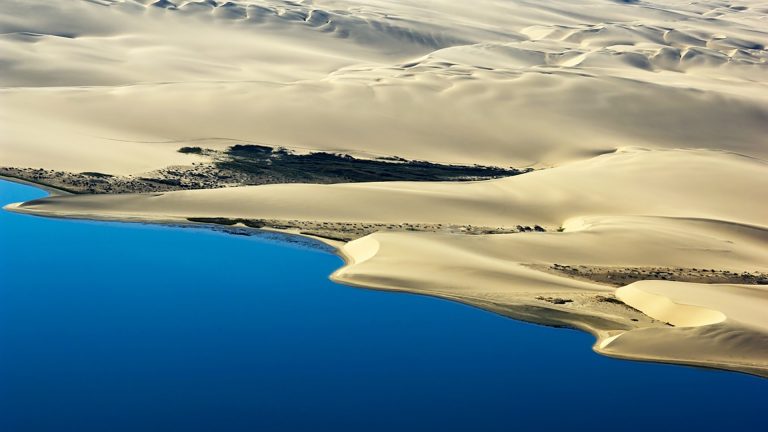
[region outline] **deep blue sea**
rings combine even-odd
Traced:
[[[0,212],[0,432],[279,431],[649,431],[682,430],[735,432],[768,430],[768,380],[735,373],[606,359],[591,352],[592,337],[581,332],[525,324],[463,305],[421,296],[359,289],[334,284],[326,277],[343,262],[332,253],[263,236],[237,236],[205,229],[47,219],[4,212]],[[0,204],[45,196],[41,190],[0,180]]]

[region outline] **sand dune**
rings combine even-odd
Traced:
[[[690,4],[674,1],[627,3],[598,0],[578,2],[485,1],[467,6],[449,1],[431,2],[429,9],[415,1],[292,3],[275,1],[193,2],[81,1],[48,2],[13,0],[0,5],[0,76],[5,136],[2,164],[129,174],[180,162],[171,145],[149,152],[144,142],[172,141],[182,143],[205,138],[221,138],[304,149],[341,150],[360,155],[398,155],[412,159],[521,166],[552,166],[627,146],[724,149],[758,157],[767,158],[768,88],[765,78],[768,34],[760,24],[762,3],[730,8],[716,2]],[[120,157],[103,158],[99,151]]]
[[[505,226],[541,224],[553,230],[562,225],[568,232],[580,223],[570,219],[593,215],[645,215],[712,219],[763,226],[768,209],[768,201],[760,198],[768,188],[767,162],[722,152],[702,151],[624,149],[618,152],[563,166],[504,179],[481,182],[446,182],[424,183],[395,182],[327,185],[274,185],[174,192],[151,195],[83,196],[44,199],[24,205],[23,210],[44,213],[111,215],[151,215],[170,218],[199,217],[232,217],[342,221],[450,223]]]
[[[768,288],[757,286],[731,285],[709,285],[656,281],[642,281],[620,288],[617,292],[618,298],[649,315],[674,324],[679,327],[662,331],[655,329],[634,330],[617,336],[599,348],[607,354],[644,357],[648,359],[660,358],[683,359],[690,363],[702,365],[723,364],[740,365],[746,371],[765,375],[765,360],[768,356],[768,322],[765,311],[768,306]]]

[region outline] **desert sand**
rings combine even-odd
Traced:
[[[649,328],[623,333],[601,343],[598,351],[611,355],[670,361],[681,360],[686,363],[707,366],[727,364],[738,364],[745,371],[765,376],[765,360],[768,355],[768,322],[765,312],[768,305],[768,288],[761,286],[710,284],[706,285],[675,282],[653,281],[641,281],[618,289],[618,297],[630,305],[653,317],[673,324],[675,328],[662,330]]]
[[[733,5],[715,1],[690,3],[673,0],[634,2],[553,0],[549,2],[484,0],[479,2],[339,0],[288,2],[274,0],[229,2],[124,0],[5,0],[0,8],[0,75],[3,133],[3,164],[75,171],[138,172],[194,160],[175,151],[181,144],[203,140],[209,143],[252,142],[284,147],[332,150],[437,161],[525,166],[552,166],[624,147],[723,149],[761,158],[767,157],[768,85],[765,79],[766,57],[765,2],[753,1]]]
[[[10,0],[0,5],[0,126],[0,165],[130,175],[170,166],[204,162],[206,157],[176,152],[184,144],[221,149],[236,143],[255,143],[301,151],[338,151],[362,157],[395,156],[440,162],[537,168],[533,172],[502,179],[472,182],[392,182],[324,185],[290,184],[142,194],[58,196],[7,206],[7,210],[45,216],[178,223],[194,218],[232,218],[385,224],[455,224],[494,227],[541,226],[548,232],[470,235],[453,232],[375,232],[346,243],[333,242],[347,263],[331,277],[354,286],[420,293],[467,303],[523,320],[579,328],[596,335],[595,351],[611,356],[727,369],[768,376],[767,291],[764,286],[641,281],[620,288],[542,270],[552,265],[710,269],[739,273],[768,271],[768,3],[658,0],[644,2],[584,1],[344,1],[191,1],[74,0],[57,2]]]

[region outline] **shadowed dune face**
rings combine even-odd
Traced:
[[[533,2],[529,1],[431,2],[428,8],[416,1],[330,1],[318,2],[71,0],[58,2],[9,0],[0,5],[0,82],[6,140],[3,144],[4,165],[39,166],[74,171],[98,171],[119,174],[136,173],[193,160],[176,155],[173,147],[148,142],[231,139],[291,148],[339,151],[354,154],[392,155],[443,162],[551,166],[628,145],[656,148],[721,148],[765,159],[768,116],[768,85],[765,80],[768,36],[760,17],[767,4],[728,5],[712,1],[690,4],[678,1],[616,2],[606,0]],[[99,156],[99,152],[121,155],[113,160]]]

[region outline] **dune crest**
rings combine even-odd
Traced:
[[[677,303],[664,296],[647,292],[638,287],[637,283],[617,289],[617,297],[621,300],[648,315],[676,326],[687,327],[695,327],[719,323],[725,321],[726,317],[723,313],[717,310]]]

